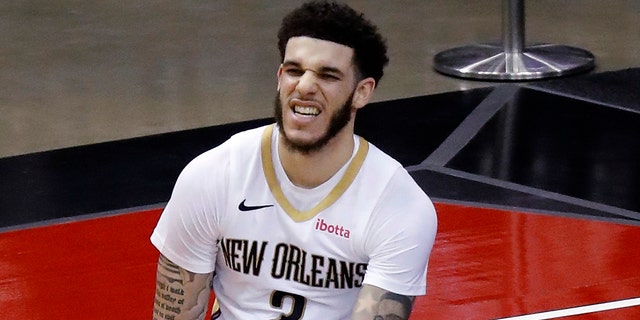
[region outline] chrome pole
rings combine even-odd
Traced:
[[[503,0],[502,9],[502,45],[488,44],[472,45],[446,50],[435,55],[434,60],[434,67],[437,71],[446,75],[470,79],[514,81],[538,79],[563,76],[569,75],[590,70],[595,66],[595,58],[591,53],[585,50],[569,46],[548,44],[538,44],[526,47],[525,38],[525,9],[523,0]]]
[[[503,0],[503,18],[502,29],[504,52],[509,53],[520,53],[523,51],[525,39],[524,30],[525,29],[524,20],[525,13],[523,0]]]

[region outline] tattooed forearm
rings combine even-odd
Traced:
[[[364,285],[357,299],[352,316],[352,320],[405,320],[409,318],[415,297],[396,294],[370,285]]]
[[[209,284],[212,276],[211,274],[198,274],[192,273],[181,268],[173,263],[165,257],[161,255],[158,262],[153,317],[154,320],[185,320],[204,319],[207,305],[209,300],[210,292]]]
[[[390,292],[385,292],[381,297],[378,306],[378,314],[373,318],[376,320],[399,320],[408,319],[412,309],[414,297],[401,295]]]

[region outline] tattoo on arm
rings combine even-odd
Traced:
[[[378,306],[378,314],[373,318],[376,320],[397,320],[408,319],[412,309],[414,297],[401,295],[390,292],[385,292],[381,297]]]
[[[156,290],[154,302],[153,320],[189,320],[204,319],[211,291],[210,285],[212,274],[198,274],[190,272],[178,266],[162,255],[161,255],[158,262],[156,282]]]
[[[352,316],[352,320],[405,320],[409,318],[415,297],[396,294],[374,286],[368,285],[364,285],[357,299]]]

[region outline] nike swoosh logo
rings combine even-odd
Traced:
[[[253,206],[249,206],[245,205],[245,203],[246,199],[239,204],[238,209],[241,211],[250,211],[257,210],[270,207],[272,207],[275,205],[265,205]]]

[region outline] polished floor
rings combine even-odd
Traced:
[[[135,1],[17,0],[0,2],[0,157],[155,134],[271,116],[271,104],[275,90],[275,74],[278,63],[275,34],[283,14],[298,5],[300,1],[221,0],[217,1]],[[380,101],[481,87],[490,84],[445,77],[433,71],[432,58],[438,52],[462,45],[499,41],[501,37],[502,0],[423,0],[383,2],[368,0],[347,1],[375,21],[388,40],[391,61],[374,99]],[[526,43],[544,42],[574,46],[591,51],[596,57],[596,72],[616,70],[636,66],[640,55],[640,0],[536,0],[526,2]]]
[[[440,226],[429,274],[430,294],[419,300],[412,319],[549,319],[631,319],[640,317],[640,274],[637,270],[640,254],[635,249],[640,233],[640,1],[548,0],[527,1],[527,41],[570,45],[586,49],[596,56],[596,69],[584,74],[556,79],[515,83],[470,81],[441,75],[433,70],[432,59],[440,51],[459,46],[501,40],[501,1],[436,0],[432,1],[347,1],[377,22],[389,41],[391,62],[373,103],[357,115],[356,131],[401,162],[437,204]],[[0,302],[11,319],[110,319],[116,315],[139,320],[150,316],[153,268],[157,256],[147,239],[179,171],[187,161],[238,131],[270,122],[278,61],[274,35],[284,12],[298,5],[298,1],[126,1],[31,1],[0,3],[0,231]]]
[[[637,267],[640,257],[635,247],[640,238],[638,227],[578,219],[437,203],[439,229],[430,263],[428,295],[417,298],[410,320],[449,319],[481,320],[501,318],[515,320],[548,319],[637,319],[640,314],[638,291],[640,284]],[[151,209],[92,219],[0,233],[0,301],[5,319],[45,320],[52,319],[149,319],[152,313],[154,286],[156,251],[147,239],[162,209]]]

